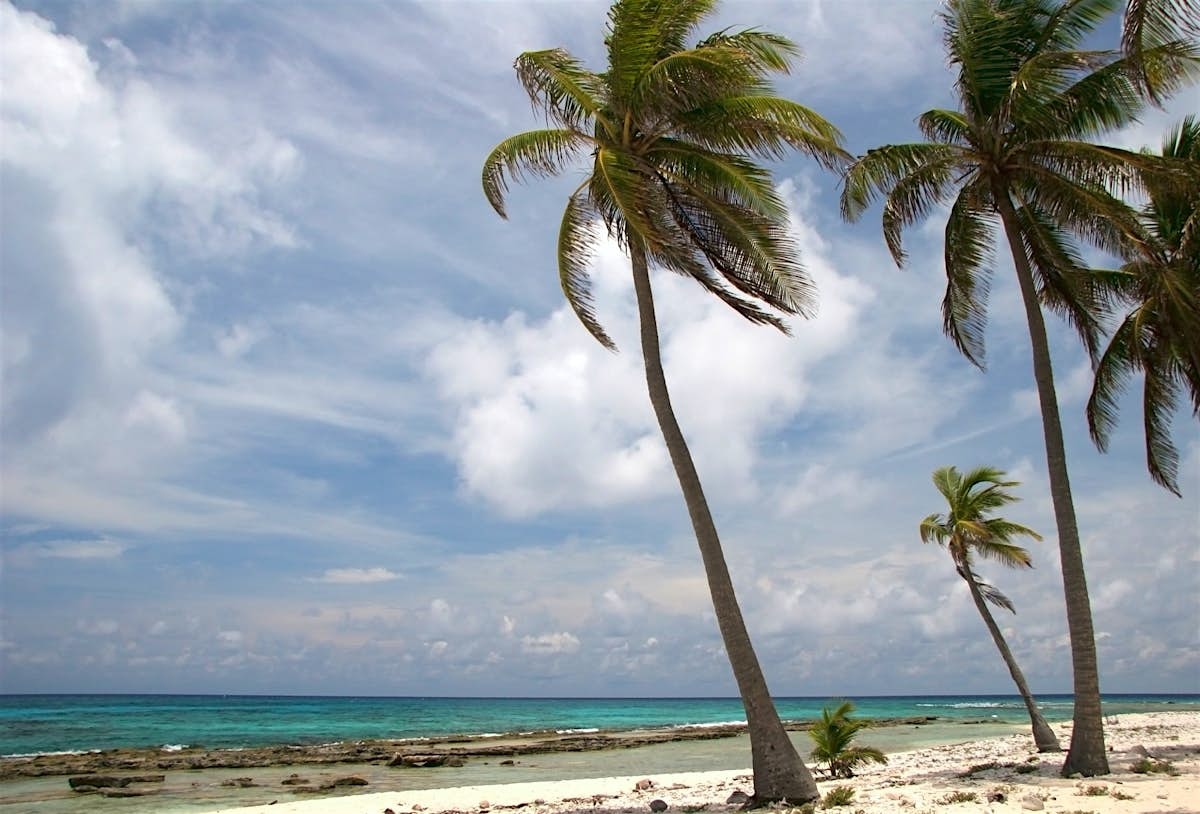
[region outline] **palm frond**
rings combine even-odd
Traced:
[[[781,158],[792,148],[808,155],[825,167],[839,170],[849,162],[850,156],[842,147],[842,135],[836,127],[811,109],[782,98],[762,95],[739,95],[722,98],[700,107],[681,112],[663,126],[678,137],[683,138],[712,151],[726,153],[745,153],[766,158]]]
[[[1169,368],[1160,365],[1146,368],[1143,394],[1143,407],[1147,463],[1152,479],[1178,496],[1181,496],[1177,483],[1179,457],[1170,435],[1171,418],[1178,398],[1178,385]]]
[[[596,316],[588,268],[593,255],[596,241],[590,217],[593,211],[587,200],[586,193],[581,186],[570,196],[561,222],[557,250],[560,284],[565,297],[579,320],[594,338],[607,349],[615,351],[617,346],[604,330]]]
[[[1134,309],[1122,322],[1111,335],[1108,345],[1099,359],[1095,369],[1093,386],[1086,408],[1090,436],[1099,450],[1106,451],[1111,433],[1116,425],[1119,412],[1119,397],[1127,385],[1131,373],[1139,368],[1137,330],[1139,319],[1138,309]]]
[[[979,579],[978,575],[972,572],[972,577],[982,596],[986,602],[1015,614],[1015,607],[1009,598],[995,587]]]
[[[603,113],[605,92],[602,78],[585,69],[568,51],[557,48],[523,53],[513,62],[518,78],[534,106],[545,114],[548,120],[555,122],[568,129],[584,132],[590,130],[589,123],[595,120],[613,134],[615,125]]]
[[[549,177],[559,173],[566,162],[575,157],[581,147],[587,143],[587,139],[576,131],[564,129],[551,129],[530,131],[507,138],[494,148],[483,164],[482,181],[485,196],[499,215],[507,217],[504,205],[504,196],[508,188],[508,177],[520,182],[527,175],[537,177]]]
[[[992,214],[979,189],[973,186],[962,190],[951,208],[945,229],[944,250],[944,265],[947,278],[947,287],[942,303],[943,329],[961,353],[973,364],[982,369],[984,365],[984,340],[994,239],[990,218]]]
[[[699,22],[711,13],[716,0],[617,0],[610,9],[608,34],[606,38],[608,57],[607,80],[613,94],[613,102],[621,114],[625,114],[627,105],[640,78],[664,55],[685,49],[688,38]]]
[[[1093,361],[1098,357],[1102,321],[1108,310],[1106,299],[1090,269],[1086,268],[1077,248],[1056,222],[1037,206],[1027,203],[1016,210],[1023,244],[1015,250],[1025,252],[1036,278],[1039,300],[1044,306],[1066,318],[1075,330]]]
[[[927,166],[949,167],[957,161],[965,165],[967,159],[963,149],[954,145],[926,143],[896,144],[873,149],[853,162],[847,170],[844,178],[841,199],[841,210],[844,220],[853,221],[881,195],[887,196],[901,180]]]
[[[939,109],[932,109],[925,112],[918,117],[918,125],[923,135],[931,141],[936,142],[954,144],[962,144],[966,141],[970,128],[970,124],[966,117],[958,111]]]
[[[1154,103],[1161,106],[1170,90],[1145,63],[1144,53],[1173,42],[1183,43],[1200,35],[1200,2],[1196,0],[1128,0],[1122,26],[1121,46],[1128,59],[1130,69],[1137,82]]]

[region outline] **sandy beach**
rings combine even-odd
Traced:
[[[854,789],[854,797],[842,811],[893,814],[913,812],[1007,812],[1036,811],[1102,814],[1156,812],[1179,814],[1200,812],[1200,712],[1130,714],[1107,720],[1106,731],[1112,774],[1099,778],[1060,778],[1061,755],[1038,755],[1027,733],[890,754],[888,765],[865,768],[854,779],[820,782],[822,794],[839,785]],[[739,805],[729,799],[738,791],[750,793],[752,785],[748,770],[735,770],[447,788],[402,792],[380,792],[314,800],[279,799],[271,805],[221,810],[212,814],[388,814],[431,814],[519,810],[526,814],[647,812],[652,801],[662,800],[671,812],[734,811]],[[1149,754],[1151,766],[1165,771],[1136,772],[1131,769]],[[1070,722],[1054,726],[1063,744],[1069,743]]]

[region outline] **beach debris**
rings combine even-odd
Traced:
[[[639,779],[635,784],[635,790],[640,791],[644,791],[653,788],[654,784],[653,781],[648,778]]]
[[[649,803],[649,809],[657,814],[666,811],[668,808],[668,804],[661,799],[655,799]]]
[[[734,790],[726,800],[726,805],[743,805],[750,800],[750,795],[740,790]]]
[[[1033,811],[1039,811],[1044,809],[1045,805],[1042,798],[1033,794],[1028,794],[1021,798],[1021,805],[1023,809]]]

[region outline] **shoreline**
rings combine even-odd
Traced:
[[[1105,722],[1111,774],[1095,778],[1060,778],[1063,754],[1038,754],[1028,733],[894,753],[886,766],[871,766],[852,779],[819,782],[822,795],[837,785],[854,791],[847,813],[866,805],[873,814],[894,814],[943,808],[955,812],[1041,811],[1098,814],[1129,814],[1200,811],[1200,712],[1132,714]],[[742,804],[736,793],[750,794],[753,780],[747,769],[457,787],[402,792],[394,791],[303,801],[280,800],[264,806],[216,809],[205,814],[435,814],[525,809],[531,814],[632,814],[649,811],[651,801],[663,801],[667,811],[736,811]],[[1053,725],[1064,744],[1070,739],[1070,721]],[[1134,771],[1143,760],[1164,770]]]

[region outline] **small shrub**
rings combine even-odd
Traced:
[[[1108,795],[1117,800],[1132,800],[1136,798],[1132,795],[1128,794],[1118,789],[1111,789]]]
[[[1141,774],[1154,773],[1160,773],[1172,776],[1177,776],[1179,772],[1169,761],[1152,759],[1147,757],[1144,757],[1136,763],[1130,766],[1130,772]]]
[[[837,807],[850,805],[855,794],[855,790],[848,786],[836,786],[826,793],[822,801],[822,806],[827,809]]]
[[[1084,796],[1108,796],[1108,787],[1101,785],[1094,785],[1092,786],[1087,786],[1081,789],[1080,794]]]
[[[977,800],[977,794],[974,792],[960,790],[951,793],[937,802],[940,804],[946,805],[969,802],[973,802]]]

